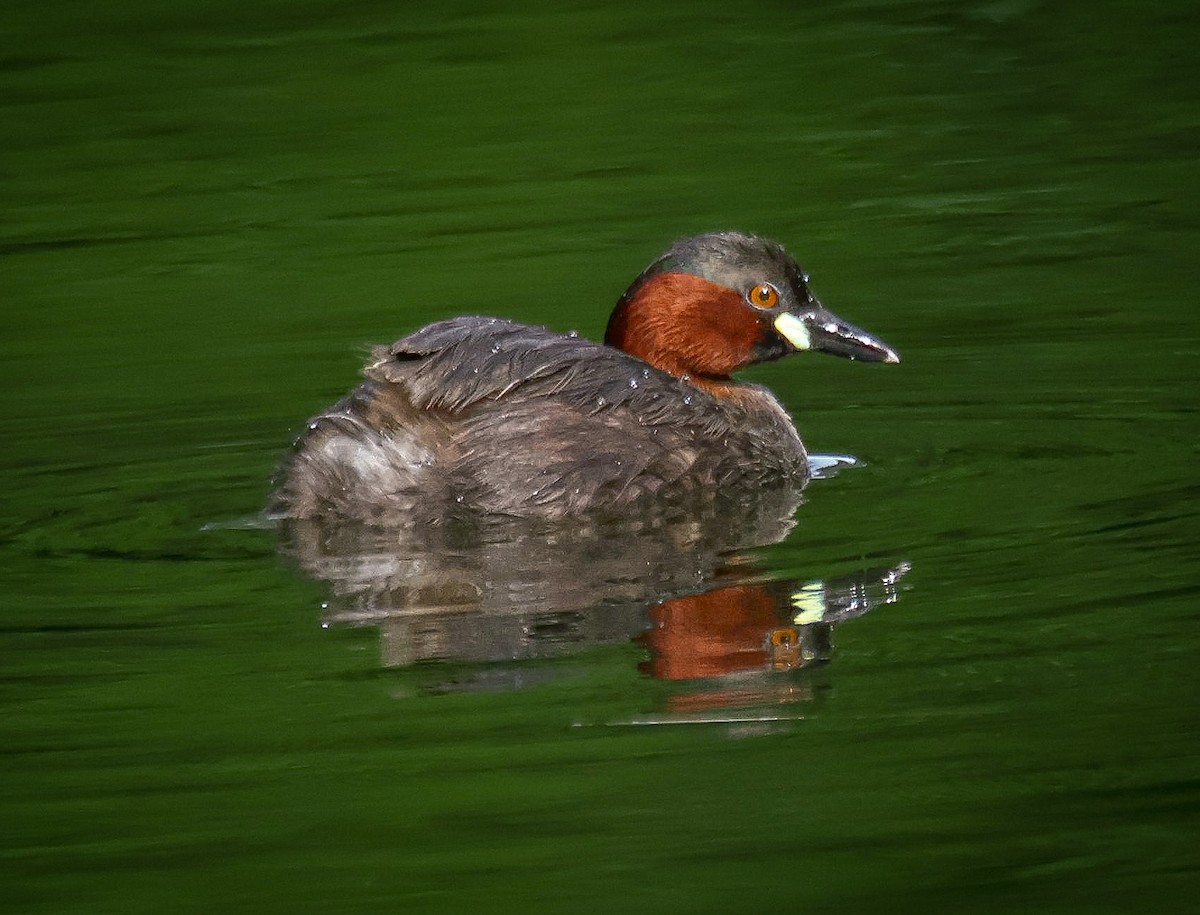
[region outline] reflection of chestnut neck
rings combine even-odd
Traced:
[[[783,627],[794,633],[781,616],[779,601],[766,587],[754,585],[738,585],[666,601],[651,608],[649,614],[652,627],[639,638],[651,653],[651,659],[639,665],[644,672],[661,679],[686,679],[718,676],[744,670],[772,667],[770,650],[774,634]]]
[[[662,273],[649,277],[619,302],[609,321],[605,342],[677,377],[686,377],[694,384],[716,394],[727,393],[733,385],[729,375],[752,361],[754,347],[761,333],[760,324],[736,292],[696,276],[684,273]]]

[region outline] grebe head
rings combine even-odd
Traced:
[[[777,359],[795,352],[811,350],[863,361],[899,363],[899,355],[882,341],[829,311],[810,291],[806,274],[777,242],[736,231],[700,234],[677,242],[638,276],[617,304],[609,321],[604,341],[674,375],[687,376],[700,383],[728,383],[730,374],[753,363]]]

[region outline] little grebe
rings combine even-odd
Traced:
[[[730,378],[738,369],[807,349],[865,361],[900,362],[894,349],[828,311],[807,288],[808,277],[777,243],[756,236],[723,231],[680,240],[642,272],[619,300],[609,320],[604,345],[497,318],[462,317],[436,322],[386,347],[376,347],[364,372],[368,380],[342,401],[310,421],[284,466],[272,509],[281,517],[348,519],[392,526],[459,505],[479,512],[550,518],[719,492],[751,492],[768,486],[802,486],[808,477],[807,453],[786,411],[769,389]]]

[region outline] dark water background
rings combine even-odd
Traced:
[[[1198,870],[1197,495],[1198,14],[1185,2],[530,4],[518,10],[466,1],[423,12],[398,3],[8,3],[0,7],[0,465],[7,488],[0,500],[0,908],[12,912],[307,911],[1050,912],[1194,911]],[[464,654],[410,665],[378,620],[355,626],[326,606],[331,590],[278,558],[278,531],[236,526],[263,505],[272,468],[302,421],[352,385],[365,343],[388,341],[437,316],[487,312],[599,336],[611,304],[634,274],[675,236],[727,226],[762,232],[790,246],[828,305],[898,347],[905,363],[885,368],[800,356],[748,373],[780,393],[813,450],[858,454],[868,465],[814,484],[787,539],[739,557],[761,581],[814,581],[911,562],[899,599],[836,627],[829,662],[751,681],[752,702],[783,719],[767,725],[682,724],[733,682],[666,681],[646,675],[647,650],[604,598],[664,567],[596,547],[595,608],[571,607],[570,625],[598,632],[517,664]],[[514,552],[547,558],[531,575],[553,576],[561,554],[531,539]]]

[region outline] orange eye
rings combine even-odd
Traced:
[[[775,307],[778,303],[779,296],[777,290],[771,284],[763,283],[752,288],[748,295],[748,300],[754,307],[762,309],[769,309]]]

